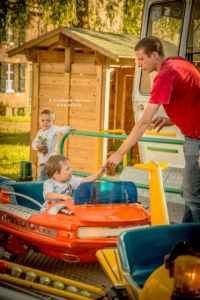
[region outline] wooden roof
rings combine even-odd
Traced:
[[[31,40],[16,48],[14,48],[8,51],[8,56],[12,56],[18,54],[24,54],[26,49],[45,49],[49,50],[55,48],[57,44],[60,47],[69,47],[69,40],[71,39],[93,50],[97,51],[105,56],[110,58],[116,60],[120,58],[128,58],[132,59],[136,57],[135,56],[134,48],[136,44],[139,40],[139,37],[131,35],[106,32],[100,32],[84,29],[78,28],[60,27],[56,29],[46,33],[41,36]]]

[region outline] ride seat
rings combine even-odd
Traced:
[[[185,240],[193,240],[197,239],[200,235],[200,223],[186,223],[184,224],[169,225],[157,226],[149,227],[131,230],[123,233],[118,237],[117,245],[122,265],[123,270],[139,287],[143,287],[147,279],[153,271],[154,271],[164,263],[164,258],[171,250],[174,245],[180,241]]]
[[[43,192],[43,182],[39,181],[15,182],[11,181],[13,182],[7,182],[0,187],[10,192],[14,192],[22,194],[32,198],[36,200],[42,204],[44,203]],[[35,210],[40,210],[40,207],[34,203],[25,198],[21,196],[15,195],[10,195],[10,199],[12,204],[17,204]]]
[[[76,190],[74,194],[74,201],[75,205],[92,204],[112,204],[127,203],[128,201],[132,203],[137,203],[137,189],[134,183],[126,181],[121,181],[123,182],[86,182],[81,184]]]

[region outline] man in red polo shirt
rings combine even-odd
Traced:
[[[127,139],[115,153],[107,159],[106,166],[116,167],[120,162],[124,154],[137,143],[140,138],[152,122],[154,123],[154,128],[158,127],[158,132],[165,126],[177,125],[185,137],[184,149],[185,161],[186,164],[183,178],[182,193],[185,200],[185,210],[183,222],[200,222],[200,73],[191,63],[180,57],[173,57],[165,58],[164,52],[162,44],[158,38],[151,36],[144,38],[138,42],[135,48],[135,53],[138,60],[138,66],[148,73],[154,71],[158,72],[153,84],[150,100],[140,120],[136,123]],[[160,117],[153,119],[158,110],[162,104],[168,117]]]

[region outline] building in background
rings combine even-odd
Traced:
[[[23,44],[29,40],[36,38],[46,29],[41,23],[39,17],[35,16],[29,28],[24,28],[24,30],[17,33],[10,27],[2,28],[0,30],[0,104],[6,105],[5,114],[9,116],[17,114],[25,114],[30,112],[30,109],[32,90],[31,80],[32,76],[32,63],[28,62],[25,55],[17,55],[14,57],[9,58],[7,52],[9,50]]]

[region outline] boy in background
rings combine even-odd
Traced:
[[[56,154],[58,142],[58,136],[63,135],[67,132],[71,131],[73,129],[69,126],[64,126],[60,127],[60,126],[53,125],[54,119],[54,113],[49,109],[44,109],[40,114],[39,123],[41,128],[38,132],[35,139],[33,140],[32,144],[33,150],[34,148],[37,152],[39,165],[40,165],[40,171],[39,180],[46,180],[49,178],[46,174],[44,165],[48,158],[53,155]]]
[[[44,182],[43,194],[45,201],[43,206],[43,210],[46,210],[49,204],[52,204],[58,201],[63,200],[71,200],[71,195],[72,189],[75,190],[81,183],[88,182],[92,182],[97,180],[101,176],[106,172],[106,168],[102,167],[98,173],[92,175],[85,178],[75,177],[72,175],[72,171],[70,166],[70,162],[68,158],[64,156],[60,155],[54,155],[49,157],[46,163],[45,162],[45,167],[46,173],[50,178]]]

